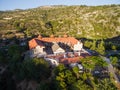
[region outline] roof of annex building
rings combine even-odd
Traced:
[[[65,58],[64,55],[66,54],[53,55],[52,56],[50,55],[46,56],[46,58],[50,58],[56,60],[58,60],[59,63],[68,64],[79,62],[80,62],[81,59],[87,57],[91,56],[87,53],[81,53],[80,57],[78,54],[79,53],[75,53],[73,54],[68,52],[67,56]],[[72,56],[71,57],[71,55],[72,55]]]

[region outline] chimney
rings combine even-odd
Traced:
[[[38,35],[38,39],[42,39],[42,36],[40,35]]]
[[[67,38],[68,37],[67,34],[63,34],[65,35],[62,37]]]
[[[54,37],[53,33],[51,36],[50,34],[50,38],[54,38]]]

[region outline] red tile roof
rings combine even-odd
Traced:
[[[74,57],[68,58],[64,58],[59,61],[61,63],[68,64],[73,63],[80,62],[80,58],[85,58],[81,56],[78,57]]]
[[[33,39],[29,41],[29,47],[30,49],[34,48],[39,45],[39,46],[44,47],[43,43],[37,39]]]
[[[37,45],[42,46],[43,46],[42,42],[59,42],[67,44],[71,44],[73,46],[75,44],[77,44],[78,40],[73,37],[68,37],[66,36],[61,38],[53,37],[46,37],[44,38],[40,36],[37,37],[39,38],[35,38],[29,41],[29,48],[31,49],[36,47]]]
[[[60,54],[62,55],[57,55],[49,56],[48,54],[47,58],[51,58],[57,60],[59,60],[59,63],[68,64],[73,63],[80,62],[80,59],[85,57],[81,56],[77,56],[69,57],[65,58],[64,55],[65,54]]]

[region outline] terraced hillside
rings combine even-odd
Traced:
[[[24,36],[33,36],[38,34],[42,34],[44,36],[48,36],[52,34],[55,34],[56,36],[60,36],[66,33],[70,35],[70,36],[74,36],[78,38],[84,37],[90,39],[103,39],[115,37],[120,35],[120,5],[115,5],[95,6],[64,6],[60,5],[62,6],[44,6],[32,9],[22,10],[16,9],[18,10],[10,11],[1,11],[0,14],[0,38],[9,37],[7,38],[13,37],[17,34],[24,34]]]

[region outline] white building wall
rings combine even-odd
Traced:
[[[45,47],[36,46],[35,51],[36,49],[36,53],[43,53],[43,48]]]
[[[31,49],[30,54],[31,57],[34,57],[41,53],[44,53],[43,49],[44,47],[37,46],[33,49]]]
[[[46,61],[51,62],[49,63],[53,66],[58,66],[59,64],[57,60],[49,58],[44,58]]]
[[[54,54],[59,53],[64,53],[66,51],[61,48],[58,48],[54,53]]]
[[[83,46],[83,43],[77,42],[79,43],[75,44],[73,49],[74,51],[78,51],[82,50]]]

